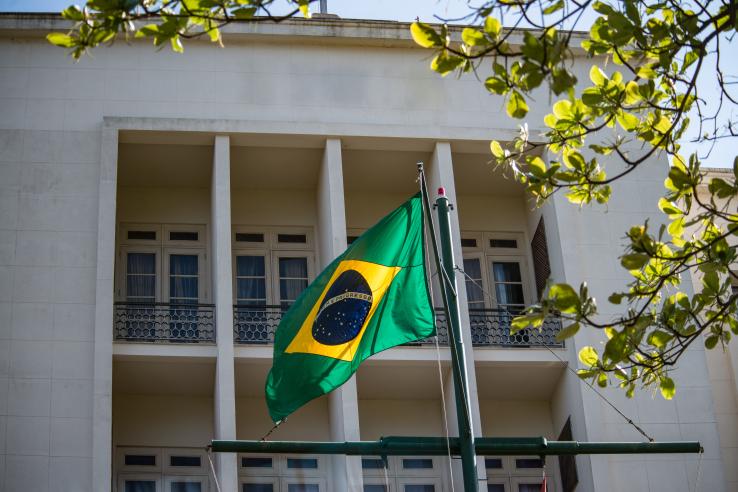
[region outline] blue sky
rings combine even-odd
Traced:
[[[449,19],[461,17],[469,13],[468,0],[328,0],[328,12],[336,14],[343,18],[396,20],[401,21],[411,21],[417,18],[429,22],[438,20],[433,16]],[[83,4],[84,0],[10,0],[0,0],[0,11],[11,12],[58,12],[72,3]],[[703,165],[714,167],[730,167],[736,154],[733,139],[727,139],[720,142],[703,161]],[[709,105],[715,105],[718,93],[715,78],[708,71],[700,82],[701,95]],[[697,145],[684,141],[684,153],[698,151],[703,158],[709,148],[706,144]],[[697,126],[693,123],[689,134],[697,135]],[[722,46],[733,48],[735,42]],[[579,27],[587,29],[586,24]],[[694,114],[691,121],[696,121]],[[318,8],[316,1],[314,11]]]

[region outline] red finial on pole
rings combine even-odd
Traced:
[[[443,187],[439,187],[438,190],[438,195],[441,197],[445,197],[445,188]]]

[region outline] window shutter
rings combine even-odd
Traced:
[[[536,285],[537,297],[540,299],[548,279],[551,273],[549,258],[545,232],[545,227],[543,218],[541,218],[534,235],[531,244],[531,248],[533,259],[533,263]]]

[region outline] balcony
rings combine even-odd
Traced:
[[[562,343],[556,341],[556,335],[561,329],[560,318],[552,317],[545,320],[541,330],[524,330],[513,335],[509,334],[513,315],[506,311],[487,309],[483,310],[470,310],[470,320],[473,345],[481,347],[497,346],[502,347],[563,347]],[[270,344],[274,342],[274,334],[284,311],[280,306],[234,306],[234,341],[239,344],[258,345]],[[448,327],[445,315],[440,309],[436,308],[436,319],[438,340],[441,345],[448,345]],[[406,345],[412,346],[431,345],[435,343],[433,337]]]
[[[133,303],[118,302],[114,306],[114,340],[119,341],[137,342],[206,343],[213,343],[215,339],[215,328],[214,305],[205,304]]]

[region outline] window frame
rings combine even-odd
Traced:
[[[281,291],[280,286],[279,259],[284,258],[306,258],[307,270],[307,288],[314,279],[315,274],[314,270],[315,256],[314,252],[310,251],[275,250],[271,252],[271,265],[273,274],[271,279],[273,296],[273,305],[277,305],[281,306]]]
[[[368,468],[366,469],[361,467],[363,477],[369,477],[373,478],[380,477],[384,480],[385,472],[384,468],[375,469],[373,468]],[[387,467],[387,475],[391,481],[393,476],[395,475],[393,466],[395,465],[393,457],[387,457],[386,465]],[[377,459],[382,460],[382,456],[363,455],[359,457],[362,459]]]
[[[388,476],[387,481],[385,481],[384,477],[384,473],[381,477],[377,476],[363,476],[363,485],[377,485],[388,486],[387,492],[395,492],[396,486],[394,482],[396,479]]]
[[[118,228],[119,232],[119,238],[118,243],[121,245],[149,245],[153,246],[162,244],[163,234],[162,230],[163,228],[162,224],[152,223],[120,223]],[[128,239],[128,233],[131,231],[154,231],[156,234],[156,239],[152,240],[144,239]]]
[[[398,492],[405,492],[404,485],[434,485],[434,492],[443,492],[442,485],[443,481],[441,478],[433,476],[434,477],[423,477],[404,476],[400,477],[397,477],[397,488]]]
[[[280,477],[299,478],[318,478],[325,477],[326,473],[326,457],[323,455],[318,455],[286,454],[280,456],[280,471],[279,473]],[[313,459],[317,460],[317,468],[288,468],[288,459]]]
[[[468,252],[463,254],[462,260],[473,259],[480,261],[480,267],[482,287],[484,291],[482,295],[483,308],[472,308],[475,309],[494,309],[494,305],[496,305],[496,297],[494,292],[492,292],[489,284],[490,280],[489,276],[486,274],[487,266],[487,256],[480,250],[477,249],[473,252]],[[468,290],[467,293],[467,308],[472,309],[469,304]],[[466,288],[466,276],[464,276],[464,282]]]
[[[162,288],[161,284],[162,277],[161,273],[162,265],[161,266],[162,247],[151,245],[149,247],[130,245],[120,245],[116,272],[118,280],[116,290],[116,300],[119,302],[128,302],[127,289],[128,272],[127,269],[127,260],[128,254],[134,254],[138,253],[143,254],[155,254],[155,303],[161,302],[162,298]]]
[[[125,480],[138,481],[153,481],[155,484],[155,492],[162,492],[162,477],[161,473],[124,473],[117,473],[117,490],[120,492],[125,492]]]
[[[543,479],[543,475],[534,476],[530,474],[525,475],[515,475],[510,477],[510,492],[519,492],[518,486],[522,484],[529,483],[528,481],[532,480],[538,482],[533,485],[537,485],[540,488],[541,483]],[[547,476],[547,492],[556,492],[556,481],[553,476]]]
[[[162,239],[161,243],[165,246],[170,246],[190,248],[206,248],[208,241],[207,226],[202,224],[162,224]],[[172,232],[198,232],[198,241],[174,240],[170,240],[168,235]]]
[[[162,457],[162,469],[164,474],[170,474],[178,476],[196,475],[209,474],[208,466],[206,466],[207,456],[205,452],[199,449],[183,448],[163,448],[161,453]],[[201,465],[198,467],[173,466],[169,463],[172,456],[199,456]]]
[[[209,303],[209,290],[206,285],[207,279],[209,279],[209,271],[206,259],[205,249],[199,248],[165,247],[162,253],[162,260],[161,275],[162,279],[161,286],[161,297],[164,302],[169,303],[171,298],[170,287],[170,255],[193,255],[198,257],[198,300],[197,304]]]
[[[237,258],[240,256],[261,256],[264,258],[265,278],[265,305],[275,305],[279,303],[274,302],[274,296],[272,290],[272,263],[270,253],[268,249],[259,249],[255,248],[251,249],[246,249],[241,248],[233,250],[232,254],[233,284],[232,282],[233,294],[233,302],[234,306],[238,305],[238,300],[237,279],[238,275],[237,264]]]
[[[523,291],[523,306],[526,307],[532,303],[529,281],[529,272],[527,266],[527,262],[525,257],[521,255],[487,255],[487,275],[489,283],[488,291],[494,300],[494,305],[493,309],[502,309],[497,294],[496,287],[497,283],[494,278],[494,272],[493,265],[495,262],[504,263],[518,263],[520,271],[522,289]]]
[[[279,477],[280,473],[280,456],[261,454],[237,454],[238,464],[239,476],[254,478],[255,477]],[[258,468],[254,467],[246,467],[242,466],[242,458],[269,458],[273,461],[271,467],[263,467]],[[256,472],[250,475],[249,470],[253,470]]]
[[[161,475],[162,471],[162,452],[161,448],[142,447],[118,447],[116,450],[116,469],[119,474],[129,472],[144,473],[148,472]],[[127,454],[132,455],[154,455],[156,458],[156,466],[134,465],[125,465],[125,457]]]
[[[281,492],[288,492],[290,484],[304,485],[317,484],[319,488],[319,492],[327,492],[327,480],[322,476],[306,476],[302,477],[294,476],[282,476],[280,479],[280,488]]]
[[[163,492],[170,492],[170,486],[172,482],[179,482],[198,483],[202,484],[201,492],[210,492],[209,477],[206,475],[186,475],[178,474],[176,475],[168,474],[163,475]]]
[[[243,492],[243,484],[255,484],[259,485],[264,484],[271,484],[273,487],[273,492],[280,492],[280,478],[277,476],[239,476],[238,485],[239,483],[238,492]]]

